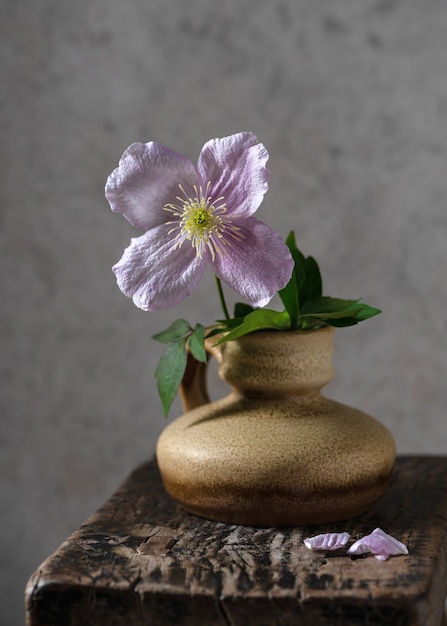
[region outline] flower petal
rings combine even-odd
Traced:
[[[261,307],[266,305],[276,293],[286,285],[291,276],[294,264],[290,253],[281,236],[267,225],[253,217],[242,220],[233,220],[233,224],[240,229],[236,232],[240,239],[234,239],[227,236],[225,240],[226,246],[221,247],[222,252],[216,255],[211,263],[217,276],[241,295],[252,305]]]
[[[147,143],[134,143],[128,147],[120,159],[119,166],[110,174],[105,187],[105,194],[113,211],[120,213],[135,227],[146,231],[169,220],[169,213],[163,210],[163,206],[168,203],[178,203],[176,197],[180,195],[179,184],[182,184],[187,192],[191,193],[194,184],[200,186],[202,182],[195,166],[190,159],[160,144],[151,142]]]
[[[255,212],[261,203],[268,188],[269,172],[265,165],[269,157],[267,150],[251,132],[242,132],[225,138],[209,140],[203,147],[198,161],[198,169],[204,181],[211,182],[210,195],[214,200],[223,196],[228,215],[238,214],[247,217]]]
[[[350,534],[346,532],[341,533],[324,533],[302,540],[308,549],[317,550],[336,550],[345,547],[350,538]]]
[[[146,311],[165,309],[174,305],[189,295],[198,283],[205,267],[205,262],[197,257],[194,248],[189,245],[178,247],[174,250],[172,236],[168,236],[169,226],[163,225],[150,230],[140,237],[132,239],[130,246],[125,250],[121,260],[112,268],[117,278],[118,286],[125,295],[132,298],[136,306]]]
[[[408,554],[408,550],[405,545],[379,528],[376,528],[371,534],[364,537],[355,542],[348,550],[348,554],[357,555],[367,553],[371,553],[379,560],[385,560],[391,555]]]

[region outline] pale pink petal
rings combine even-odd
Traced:
[[[198,162],[198,169],[204,181],[211,182],[210,195],[214,200],[223,197],[229,215],[237,214],[246,217],[253,214],[260,205],[267,190],[270,172],[265,166],[269,156],[267,150],[251,132],[242,132],[224,138],[210,140],[204,146],[200,154]]]
[[[170,214],[162,208],[166,203],[179,204],[177,196],[183,197],[179,187],[180,183],[188,194],[192,194],[194,185],[200,186],[202,182],[195,166],[190,159],[162,145],[152,142],[147,143],[134,143],[125,151],[120,160],[119,165],[110,175],[105,185],[105,194],[113,211],[120,213],[136,228],[146,230],[164,223],[170,218]]]
[[[376,528],[372,533],[358,540],[349,548],[348,553],[352,555],[358,555],[366,553],[371,553],[379,560],[386,560],[390,555],[408,554],[408,550],[405,545],[379,528]]]
[[[345,547],[350,538],[350,534],[346,532],[341,533],[323,533],[303,540],[306,547],[313,550],[337,550]]]
[[[152,229],[140,237],[132,239],[130,246],[125,250],[121,259],[113,268],[117,278],[118,286],[125,295],[132,298],[136,306],[146,311],[165,309],[174,305],[189,295],[198,283],[205,267],[205,262],[197,257],[194,249],[188,243],[174,250],[174,244],[172,236],[168,236],[169,226],[163,225]]]
[[[225,245],[220,246],[221,253],[215,255],[214,260],[210,261],[217,276],[241,295],[252,305],[260,307],[265,306],[277,292],[287,284],[291,276],[294,264],[289,250],[280,235],[265,224],[253,217],[242,220],[233,219],[233,224],[239,228],[234,237],[225,234]]]

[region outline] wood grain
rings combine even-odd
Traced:
[[[207,521],[186,513],[168,497],[162,487],[156,463],[152,461],[138,468],[104,506],[46,560],[29,581],[26,592],[27,626],[138,626],[166,624],[216,626],[328,625],[439,626],[447,588],[447,457],[405,457],[398,458],[391,487],[368,515],[341,523],[314,527],[266,528],[229,525]],[[344,554],[322,554],[306,550],[302,538],[326,531],[349,531],[355,540],[378,526],[408,545],[409,554],[381,562],[372,557],[352,559]]]

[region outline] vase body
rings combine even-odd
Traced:
[[[319,391],[332,377],[333,329],[326,328],[315,331],[265,331],[250,334],[221,346],[219,375],[233,387],[229,396],[215,402],[207,402],[204,374],[201,368],[184,382],[183,397],[185,407],[194,407],[164,429],[157,444],[157,459],[166,491],[189,512],[209,519],[229,523],[273,526],[308,525],[343,520],[366,512],[387,488],[395,458],[395,444],[389,431],[375,419],[360,411],[323,397]]]

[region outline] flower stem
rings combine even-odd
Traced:
[[[225,318],[226,320],[230,319],[230,317],[227,306],[226,304],[224,295],[221,282],[218,276],[216,275],[215,274],[216,283],[220,301]]]

